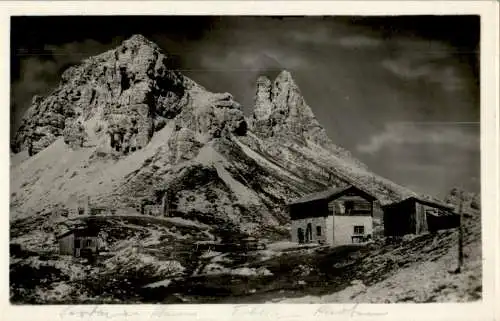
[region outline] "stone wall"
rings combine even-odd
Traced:
[[[307,241],[306,231],[307,231],[308,224],[311,224],[311,237],[309,241],[310,242],[326,243],[332,239],[327,235],[332,235],[332,225],[327,223],[331,223],[331,219],[324,217],[313,217],[311,218],[298,219],[292,221],[291,236],[292,242],[299,243],[299,229],[301,229],[304,236],[304,243],[308,242]],[[321,230],[321,235],[318,235],[317,230],[318,226]]]
[[[353,243],[352,238],[354,234],[354,226],[364,226],[364,235],[371,235],[373,238],[373,220],[371,216],[347,216],[343,215],[341,216],[337,215],[333,217],[334,234],[334,245],[344,245]]]
[[[308,218],[293,220],[291,226],[291,238],[292,242],[299,243],[299,229],[302,229],[304,243],[307,243],[307,238],[306,233],[308,224],[311,224],[311,237],[308,243],[320,243],[338,246],[339,245],[353,244],[352,236],[354,235],[354,226],[364,226],[364,236],[371,235],[373,238],[373,220],[371,216],[333,216]],[[318,226],[321,230],[321,235],[316,234]]]

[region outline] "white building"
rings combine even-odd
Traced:
[[[302,243],[306,243],[317,242],[323,244],[329,244],[333,246],[365,242],[373,237],[373,220],[374,206],[378,206],[376,198],[368,193],[353,186],[346,186],[348,187],[335,188],[305,196],[290,203],[289,208],[290,216],[292,221],[291,238],[293,242]]]

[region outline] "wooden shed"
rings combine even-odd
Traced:
[[[77,229],[73,229],[61,234],[56,237],[59,245],[59,253],[63,255],[71,255],[76,257],[80,257],[83,250],[89,251],[94,254],[98,254],[98,230],[90,228],[81,228]]]
[[[384,236],[402,236],[408,234],[420,234],[428,232],[434,232],[438,230],[458,227],[460,223],[460,217],[453,212],[454,207],[438,202],[416,197],[410,197],[398,202],[383,206],[384,218]]]

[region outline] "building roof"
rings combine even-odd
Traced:
[[[93,236],[97,237],[98,235],[98,231],[96,230],[85,228],[73,228],[57,235],[56,234],[56,239],[59,239],[68,235],[73,234],[78,234],[78,236]]]
[[[343,187],[331,188],[320,192],[312,193],[297,199],[289,203],[289,205],[299,204],[302,203],[306,203],[318,200],[334,198],[336,196],[352,188],[360,191],[365,194],[366,194],[375,199],[377,199],[373,195],[352,185],[350,185]]]
[[[448,211],[452,211],[454,210],[454,206],[445,203],[437,200],[429,199],[419,196],[411,196],[409,197],[404,199],[398,202],[392,203],[384,206],[384,207],[395,206],[396,206],[404,202],[407,202],[411,200],[428,206],[437,208]]]
[[[429,206],[447,210],[454,210],[455,208],[453,205],[447,204],[441,201],[433,199],[428,199],[420,197],[414,197],[418,202]]]

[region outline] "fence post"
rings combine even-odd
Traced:
[[[458,244],[458,264],[457,273],[460,273],[462,269],[463,265],[463,191],[460,191],[460,193],[459,198],[460,196],[459,205],[459,215],[460,219],[459,223]]]

